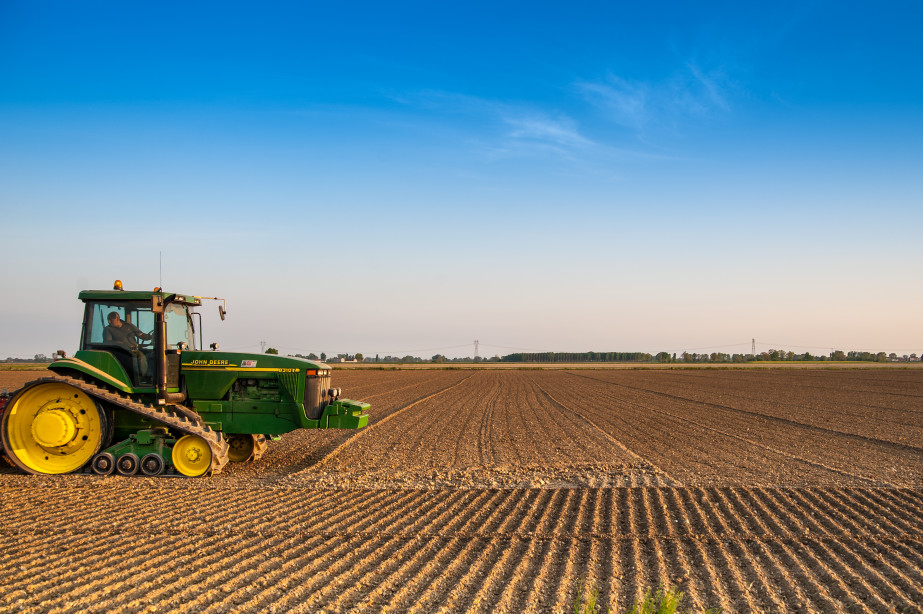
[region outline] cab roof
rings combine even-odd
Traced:
[[[79,293],[78,298],[83,301],[100,300],[109,302],[124,301],[139,301],[150,302],[153,296],[162,296],[165,302],[181,303],[196,306],[201,305],[200,297],[189,295],[179,294],[175,294],[159,291],[131,291],[109,290],[84,290]]]

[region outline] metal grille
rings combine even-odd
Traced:
[[[166,354],[167,372],[167,388],[178,388],[180,384],[179,380],[180,366],[180,355],[176,352],[169,352]]]
[[[329,374],[322,376],[307,376],[304,404],[307,417],[315,420],[320,418],[322,412],[328,401],[327,396],[327,391],[330,387],[331,378]]]

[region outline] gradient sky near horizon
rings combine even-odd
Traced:
[[[228,298],[229,320],[218,323],[207,306],[206,339],[233,350],[259,351],[261,340],[285,353],[306,352],[470,356],[477,338],[482,356],[524,351],[749,351],[751,345],[824,353],[836,348],[923,354],[923,251],[923,6],[918,2],[636,3],[590,2],[441,3],[39,2],[0,0],[0,219],[3,247],[0,301],[0,358],[77,349],[81,311],[76,292],[123,280],[127,289],[148,289],[160,283],[168,290]]]

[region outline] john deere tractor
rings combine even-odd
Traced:
[[[367,425],[369,404],[341,398],[339,389],[331,387],[330,367],[322,362],[265,354],[251,354],[202,349],[201,314],[192,310],[202,305],[203,297],[154,291],[124,291],[119,280],[112,291],[89,290],[78,293],[85,306],[79,349],[72,358],[60,353],[49,367],[55,375],[30,382],[10,396],[0,416],[0,435],[5,456],[24,471],[36,474],[60,474],[74,472],[199,476],[219,473],[228,461],[242,462],[261,458],[268,441],[299,428],[360,428]],[[221,298],[218,310],[223,321],[226,312]]]

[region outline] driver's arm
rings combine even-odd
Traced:
[[[142,332],[138,327],[133,324],[125,322],[127,323],[123,323],[123,326],[126,325],[130,327],[130,330],[133,335],[139,338],[147,340],[151,339],[152,336],[150,334]]]

